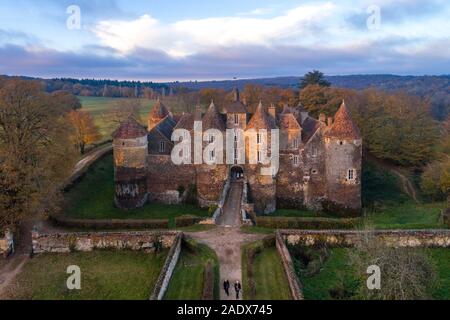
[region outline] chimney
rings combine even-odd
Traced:
[[[235,87],[233,91],[233,96],[234,102],[236,102],[240,100],[240,96],[239,91],[237,87]]]
[[[276,108],[274,104],[272,103],[268,109],[268,113],[275,119],[276,119]]]
[[[327,120],[327,124],[330,128],[331,127],[333,122],[333,118],[332,117],[328,117]]]
[[[319,121],[323,123],[326,123],[326,117],[324,113],[320,113],[319,117]]]

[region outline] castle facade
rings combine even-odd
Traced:
[[[351,119],[344,101],[334,117],[325,118],[323,114],[316,120],[300,107],[293,109],[287,106],[279,113],[273,105],[265,109],[261,102],[252,115],[245,104],[240,101],[239,92],[235,88],[234,101],[225,105],[221,111],[212,103],[203,115],[199,108],[192,114],[173,115],[159,99],[149,114],[147,129],[131,117],[122,123],[113,135],[113,141],[115,172],[115,203],[120,208],[134,208],[142,206],[148,201],[154,201],[173,204],[181,202],[187,189],[194,192],[199,204],[204,207],[218,203],[227,181],[246,181],[248,200],[256,213],[271,213],[277,208],[320,208],[325,201],[343,208],[356,209],[361,208],[361,178],[362,140],[358,129]],[[176,143],[172,139],[172,133],[177,129],[183,129],[194,137],[194,123],[201,123],[203,132],[212,129],[223,134],[225,150],[225,138],[234,140],[234,153],[231,163],[225,160],[222,164],[190,163],[176,165],[170,157]],[[256,163],[248,162],[249,154],[248,138],[243,145],[237,143],[237,132],[247,132],[253,129],[257,132],[267,132],[264,138],[267,143],[269,156],[273,129],[279,129],[279,167],[276,173],[267,175],[261,174],[261,168],[267,166],[260,159],[259,148]],[[215,138],[203,137],[203,148]],[[236,132],[235,136],[225,134],[231,130]],[[262,139],[258,133],[257,144]]]

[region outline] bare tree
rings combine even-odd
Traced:
[[[354,250],[350,250],[350,263],[354,266],[360,280],[359,290],[357,294],[357,298],[366,299],[389,300],[400,300],[423,299],[429,298],[431,288],[435,282],[435,268],[428,258],[427,254],[414,248],[403,248],[388,246],[380,239],[376,237],[370,229],[366,227],[365,232],[358,238],[358,243]],[[367,268],[372,265],[379,266],[381,273],[381,289],[377,289],[369,290],[366,285],[367,276]]]

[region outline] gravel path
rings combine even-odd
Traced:
[[[207,245],[215,251],[218,257],[220,265],[220,288],[220,300],[235,300],[235,293],[233,285],[236,280],[238,280],[242,283],[241,254],[241,245],[263,239],[267,235],[259,234],[249,234],[240,232],[240,227],[230,227],[218,226],[218,227],[208,231],[192,233],[186,233],[187,236],[192,238],[199,242]],[[228,298],[223,289],[222,284],[227,278],[230,282],[230,295]],[[242,293],[239,298],[242,299]]]

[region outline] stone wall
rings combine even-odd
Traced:
[[[179,256],[181,252],[181,248],[183,236],[180,232],[176,237],[172,246],[167,256],[164,264],[149,300],[162,300],[167,289],[174,270],[178,261]]]
[[[173,244],[179,232],[175,231],[144,231],[122,232],[85,232],[63,233],[55,233],[49,234],[41,233],[36,230],[32,230],[32,248],[34,254],[47,252],[56,253],[65,253],[75,251],[91,251],[97,249],[109,249],[148,250],[154,250],[157,243],[161,244],[163,248],[170,248]]]
[[[286,246],[285,241],[282,236],[278,231],[276,237],[276,247],[282,261],[283,267],[288,280],[289,285],[291,293],[293,300],[304,300],[303,294],[301,289],[301,285],[295,272],[294,266],[289,252]]]
[[[379,230],[371,231],[370,234],[382,240],[387,246],[404,247],[450,247],[450,230],[442,229],[437,230]],[[280,230],[278,231],[286,242],[293,245],[301,244],[299,245],[311,246],[318,243],[325,244],[332,246],[345,246],[350,247],[356,245],[363,234],[367,233],[365,231],[345,230]]]

